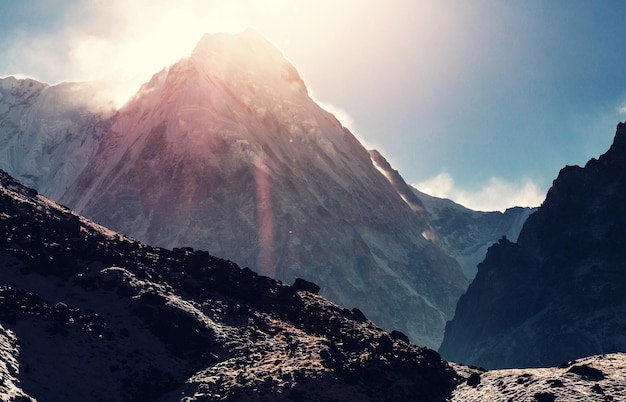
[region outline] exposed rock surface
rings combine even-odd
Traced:
[[[568,166],[561,170],[543,204],[525,223],[516,244],[504,239],[490,249],[467,293],[460,299],[454,319],[448,323],[441,353],[450,360],[487,367],[514,367],[547,366],[584,356],[626,350],[626,124],[620,123],[612,146],[605,154],[588,162],[585,167]]]
[[[297,277],[307,278],[320,285],[322,294],[343,305],[358,305],[377,323],[389,329],[400,329],[417,343],[437,348],[442,339],[445,321],[452,317],[458,296],[465,290],[488,246],[503,235],[513,240],[530,210],[514,208],[503,213],[474,212],[451,202],[430,197],[410,187],[376,150],[368,153],[341,124],[312,101],[298,73],[273,46],[252,31],[239,35],[206,35],[190,57],[155,75],[119,113],[101,100],[93,84],[66,83],[50,86],[32,80],[0,79],[0,166],[26,183],[103,224],[151,244],[168,247],[185,245],[202,248],[290,284]]]
[[[536,402],[573,401],[590,402],[622,401],[626,400],[626,388],[624,384],[624,375],[626,371],[626,354],[622,353],[592,356],[562,364],[557,367],[528,369],[511,369],[486,371],[478,369],[470,369],[463,366],[453,365],[465,379],[455,390],[449,401],[453,402],[482,402],[486,401],[497,402],[522,401]]]
[[[299,276],[319,284],[321,294],[342,305],[358,305],[366,315],[385,328],[402,330],[416,343],[436,348],[440,344],[446,320],[451,319],[457,299],[469,284],[455,261],[437,245],[424,238],[425,218],[411,209],[373,165],[367,151],[340,122],[313,102],[295,68],[284,59],[278,50],[257,34],[249,31],[239,35],[205,35],[190,57],[156,74],[118,114],[94,157],[60,202],[100,223],[145,242],[163,247],[192,246],[231,259],[260,273],[291,283]]]
[[[316,290],[314,283],[299,281],[294,288],[192,248],[165,249],[151,247],[103,228],[46,199],[0,172],[0,369],[0,397],[4,400],[122,401],[279,400],[318,401],[352,400],[401,401],[444,401],[457,383],[456,374],[434,351],[410,345],[402,333],[386,333],[367,320],[359,310],[344,309],[305,289]]]

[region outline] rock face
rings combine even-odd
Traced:
[[[474,211],[447,199],[437,198],[424,193],[406,183],[397,170],[393,169],[386,159],[377,150],[370,150],[370,155],[374,164],[387,178],[404,201],[418,214],[424,218],[427,223],[427,228],[424,232],[424,236],[439,245],[451,256],[456,259],[467,279],[471,281],[476,276],[477,266],[484,258],[489,247],[504,235],[515,242],[525,220],[536,208],[516,207],[507,209],[504,213],[497,211],[490,212]]]
[[[341,400],[444,401],[456,385],[456,374],[434,351],[409,345],[402,334],[383,332],[356,310],[350,311],[302,288],[316,290],[314,284],[300,280],[297,287],[287,286],[204,252],[186,248],[170,250],[151,247],[103,228],[46,199],[0,172],[0,271],[0,347],[1,399],[82,401],[89,400],[118,401],[294,400],[321,401]]]
[[[573,166],[564,167],[554,182],[543,205],[526,221],[516,244],[504,239],[490,249],[467,293],[460,299],[454,319],[447,324],[445,339],[439,351],[449,360],[489,367],[545,366],[587,355],[612,352],[626,349],[626,174],[626,125],[619,123],[612,147],[597,160],[592,158],[584,168]]]
[[[115,112],[113,104],[102,100],[96,87],[88,83],[64,83],[51,86],[29,79],[17,79],[10,77],[0,80],[0,167],[25,183],[38,189],[42,194],[58,200],[85,167],[88,161],[94,154],[102,137],[109,127]]]
[[[455,303],[468,285],[457,263],[438,246],[424,238],[425,218],[411,209],[373,165],[367,152],[351,133],[312,100],[296,70],[270,43],[250,30],[240,35],[205,35],[190,57],[156,74],[118,114],[82,173],[60,201],[99,223],[146,242],[165,247],[190,246],[207,250],[290,284],[298,276],[319,284],[323,295],[343,305],[358,305],[366,315],[385,328],[402,330],[416,343],[436,347],[440,344],[446,320],[452,317]]]

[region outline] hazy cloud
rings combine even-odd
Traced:
[[[81,0],[67,10],[63,17],[65,24],[57,30],[42,32],[33,32],[26,27],[10,33],[11,38],[5,38],[0,75],[19,74],[54,84],[59,81],[74,81],[101,80],[106,82],[106,89],[118,104],[123,103],[157,72],[188,55],[205,32],[241,32],[247,27],[262,24],[271,25],[272,20],[289,13],[287,3],[280,1],[257,2],[252,0],[229,1],[201,0],[188,0],[182,6],[163,0],[138,0],[130,2],[125,0]]]
[[[462,205],[475,210],[486,211],[503,211],[507,208],[518,206],[529,206],[534,207],[538,206],[543,202],[545,195],[534,182],[526,178],[519,182],[508,182],[502,178],[492,177],[476,191],[470,191],[457,187],[452,176],[447,173],[441,173],[434,177],[414,185],[419,190],[433,196],[450,199]]]

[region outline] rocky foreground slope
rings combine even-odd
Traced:
[[[461,297],[453,320],[448,323],[440,353],[450,360],[487,367],[512,367],[547,366],[585,356],[626,350],[626,124],[619,123],[613,144],[609,150],[597,159],[591,159],[584,168],[573,166],[564,167],[554,182],[543,205],[526,220],[516,244],[504,238],[491,247],[467,293]]]
[[[413,346],[402,333],[386,333],[367,320],[359,310],[341,308],[318,295],[318,286],[298,279],[291,287],[200,251],[185,248],[170,250],[150,247],[100,227],[55,204],[1,172],[0,177],[0,354],[4,398],[75,401],[96,400],[124,401],[263,400],[444,400],[455,385],[456,374],[434,351]]]
[[[622,401],[626,400],[626,388],[624,384],[626,373],[626,353],[614,353],[605,355],[596,355],[562,363],[558,367],[526,369],[508,369],[487,371],[453,364],[454,369],[465,379],[453,392],[450,402],[511,402],[515,401],[540,402],[553,402]]]

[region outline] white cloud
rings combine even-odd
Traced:
[[[618,113],[622,115],[626,114],[626,102],[623,102],[618,108]]]
[[[414,185],[418,190],[433,196],[450,199],[471,209],[483,211],[503,211],[507,208],[518,206],[528,206],[535,207],[541,205],[546,195],[531,179],[523,179],[518,182],[508,182],[502,178],[492,177],[477,189],[469,190],[456,187],[453,177],[447,173],[441,173],[434,177]]]

